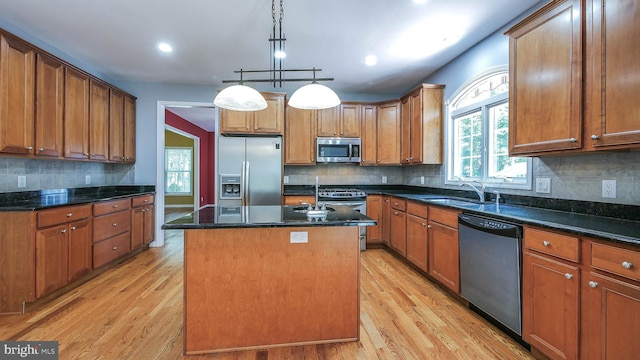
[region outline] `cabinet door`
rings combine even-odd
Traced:
[[[391,209],[390,227],[391,235],[390,241],[391,247],[404,257],[406,257],[407,253],[406,228],[406,213],[402,211]]]
[[[304,204],[302,203],[312,204],[310,205],[315,206],[315,196],[307,196],[287,195],[289,196],[284,196],[284,205],[293,206],[300,206]]]
[[[266,109],[254,112],[253,123],[253,133],[276,134],[282,134],[284,122],[284,94],[263,94],[268,105]]]
[[[285,138],[284,147],[285,145],[285,164],[302,165],[314,165],[316,160],[315,149],[316,127],[315,111],[311,110],[305,110],[287,107],[286,111]]]
[[[389,196],[383,196],[382,209],[382,242],[390,247],[391,229],[391,201]]]
[[[34,139],[35,75],[35,51],[20,41],[1,35],[0,40],[0,152],[25,155],[33,153]]]
[[[115,162],[122,162],[125,160],[124,151],[124,94],[118,91],[110,89],[109,98],[109,120],[108,124],[109,136],[108,146],[109,152],[109,160]]]
[[[236,111],[224,109],[220,108],[220,129],[221,133],[251,133],[251,122],[255,112],[245,111]]]
[[[523,339],[552,359],[577,359],[578,355],[579,305],[580,273],[578,267],[563,263],[529,252],[525,250],[523,262]]]
[[[410,164],[411,138],[411,97],[406,97],[401,100],[400,118],[401,116],[401,141],[400,158],[402,164]]]
[[[580,0],[553,1],[508,32],[510,39],[510,78],[509,129],[510,155],[525,154],[538,154],[556,150],[578,149],[582,147],[582,40]]]
[[[423,162],[423,146],[427,146],[431,147],[436,146],[439,144],[427,143],[423,143],[423,104],[422,99],[424,90],[420,90],[409,95],[410,101],[410,108],[411,108],[409,121],[410,127],[409,163],[415,164],[419,164]]]
[[[361,105],[355,104],[344,103],[340,105],[340,136],[349,137],[361,137]]]
[[[135,163],[136,153],[136,99],[130,96],[125,96],[124,101],[124,150],[125,162],[131,163]]]
[[[594,273],[590,273],[586,278],[583,294],[587,301],[585,316],[587,322],[583,328],[586,330],[584,340],[589,348],[585,353],[585,358],[595,360],[632,359],[636,358],[640,352],[640,305],[640,287],[632,284]]]
[[[331,108],[316,110],[317,122],[317,136],[322,136],[331,137],[340,136],[339,121],[339,106]]]
[[[425,164],[443,164],[443,139],[444,117],[444,85],[430,84],[428,85],[423,85],[420,98],[420,106],[415,100],[412,105],[413,113],[421,111],[420,121],[421,127],[421,138],[419,139],[420,149],[416,146],[412,147],[413,156],[416,161]],[[417,161],[418,157],[417,152],[420,152],[419,161]],[[413,121],[418,121],[415,115]],[[419,140],[414,136],[415,141]],[[416,124],[413,128],[417,128]]]
[[[89,219],[70,223],[68,227],[69,237],[68,274],[68,281],[70,282],[85,274],[89,273],[92,269],[92,250],[91,227],[91,220]]]
[[[631,145],[640,146],[640,122],[637,115],[640,111],[640,96],[637,91],[640,83],[636,77],[628,75],[640,72],[638,61],[640,57],[640,46],[630,46],[640,31],[640,5],[635,1],[601,0],[588,0],[587,5],[587,40],[587,57],[588,91],[587,114],[591,140],[594,148],[616,145]]]
[[[143,234],[143,242],[145,245],[150,243],[154,240],[155,234],[155,209],[154,205],[145,206],[144,213],[144,220],[143,225],[144,223]]]
[[[407,259],[421,269],[426,272],[428,271],[427,264],[428,255],[427,248],[428,231],[427,230],[427,220],[407,213],[406,224],[406,247],[407,245],[406,255]]]
[[[361,136],[362,145],[361,158],[361,165],[376,165],[377,153],[377,134],[376,113],[377,107],[374,105],[361,105],[361,129],[362,127]]]
[[[38,298],[67,284],[68,274],[68,252],[69,246],[68,239],[68,227],[66,224],[37,231],[36,234],[36,296]]]
[[[379,105],[377,111],[377,159],[376,163],[379,165],[400,165],[400,141],[401,136],[400,115],[400,102],[394,102],[385,104]]]
[[[36,100],[35,139],[36,155],[40,156],[55,157],[61,157],[63,149],[64,93],[64,67],[62,63],[48,56],[38,53],[37,58]]]
[[[131,210],[131,250],[133,251],[138,249],[142,247],[144,243],[143,236],[144,238],[144,206],[139,206],[141,207],[136,207]]]
[[[428,225],[428,273],[437,280],[457,294],[460,294],[459,252],[458,230],[429,220]]]
[[[69,68],[65,68],[64,115],[64,158],[87,159],[89,156],[89,78],[85,75]]]
[[[367,240],[367,244],[380,244],[382,241],[382,205],[383,203],[382,196],[378,195],[369,195],[366,199],[366,213],[368,217],[374,219],[379,223],[375,226],[366,226]]]
[[[89,109],[90,113],[89,120],[89,139],[90,159],[95,160],[107,160],[108,152],[108,137],[109,133],[108,129],[109,119],[109,88],[104,84],[90,80],[90,104]]]

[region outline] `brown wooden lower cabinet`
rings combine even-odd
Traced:
[[[36,236],[36,297],[40,297],[67,284],[68,280],[68,251],[69,247],[68,226],[65,224],[37,231]]]
[[[391,238],[390,241],[391,247],[401,255],[406,258],[407,245],[406,236],[406,213],[403,211],[392,209],[391,208],[390,223]]]
[[[389,246],[391,237],[391,225],[390,227],[391,219],[391,211],[390,196],[383,196],[382,201],[382,216],[381,214],[382,222],[382,226],[381,231],[382,241],[385,245]]]
[[[69,256],[68,281],[71,282],[90,272],[92,269],[92,246],[91,242],[92,224],[90,219],[86,219],[69,224]]]
[[[459,245],[458,238],[458,229],[441,224],[430,219],[428,225],[428,274],[430,275],[455,293],[460,295]]]
[[[130,233],[126,232],[94,244],[93,253],[93,259],[94,267],[97,268],[125,255],[130,252]]]
[[[315,206],[315,196],[297,195],[286,195],[288,196],[283,196],[283,205],[287,205],[291,206],[302,205],[303,203],[307,203],[313,205],[311,206]]]
[[[366,201],[366,211],[367,217],[371,218],[377,221],[379,223],[375,226],[370,226],[366,227],[367,237],[367,245],[378,244],[383,243],[382,236],[382,222],[383,196],[379,195],[368,195]]]
[[[146,245],[153,241],[155,229],[155,219],[154,215],[155,211],[153,195],[146,195],[142,196],[132,198],[131,221],[131,242],[130,247],[132,251],[139,249],[144,245]]]
[[[427,250],[428,232],[426,219],[411,214],[407,214],[406,221],[406,256],[408,260],[422,270],[426,272],[428,271],[427,264],[428,254]]]

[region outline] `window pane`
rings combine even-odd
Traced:
[[[516,180],[521,181],[526,180],[527,168],[527,158],[513,157],[509,157],[508,152],[509,147],[508,132],[508,119],[509,111],[508,102],[506,102],[489,108],[489,116],[491,135],[489,146],[489,163],[488,176],[492,178],[502,178],[508,181]]]
[[[482,173],[481,171],[482,147],[482,114],[480,110],[454,119],[454,144],[453,159],[454,163],[453,172],[453,177],[464,178],[480,177]]]
[[[477,103],[503,93],[508,92],[509,88],[508,75],[504,73],[499,73],[482,79],[471,85],[462,94],[458,96],[451,109],[459,109],[469,105]]]
[[[165,148],[165,191],[170,194],[191,194],[192,190],[191,182],[192,182],[192,148]]]

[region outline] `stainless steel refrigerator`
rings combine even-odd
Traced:
[[[216,162],[218,185],[217,205],[224,207],[259,205],[280,205],[282,201],[282,137],[230,137],[220,136],[218,140],[217,162]]]

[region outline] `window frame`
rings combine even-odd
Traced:
[[[524,182],[511,182],[507,179],[488,177],[490,156],[489,152],[491,137],[491,122],[489,118],[489,109],[509,102],[509,91],[505,92],[455,110],[451,108],[469,91],[488,78],[501,74],[508,75],[508,66],[502,66],[490,69],[470,79],[461,85],[446,104],[447,113],[445,131],[445,161],[444,184],[460,186],[463,182],[478,181],[488,187],[502,189],[513,189],[532,190],[532,158],[526,157],[527,174]],[[481,158],[482,168],[482,176],[478,178],[458,178],[453,176],[455,168],[454,163],[454,149],[456,142],[453,138],[455,134],[455,120],[462,117],[480,111],[482,115],[482,154]]]
[[[192,147],[178,146],[165,146],[165,163],[164,167],[165,193],[166,196],[193,196],[194,180],[194,150]],[[183,170],[179,171],[173,170],[168,170],[168,162],[169,156],[168,152],[172,150],[188,150],[191,155],[191,159],[190,170],[188,171]],[[168,189],[169,185],[170,185],[168,177],[169,173],[189,173],[190,185],[189,184],[190,192],[173,192]]]

